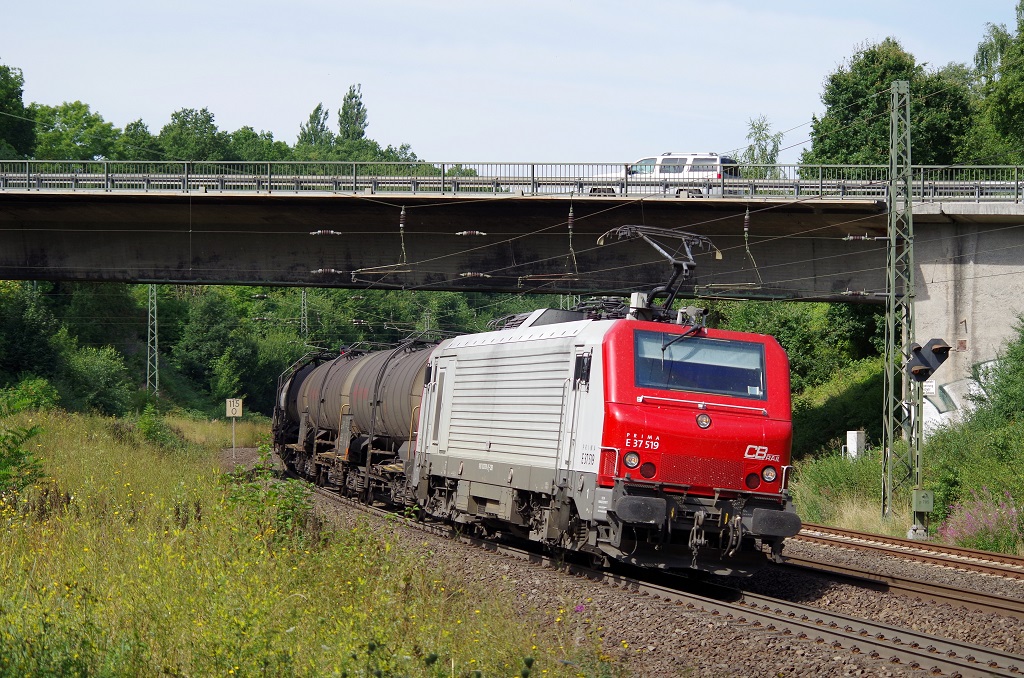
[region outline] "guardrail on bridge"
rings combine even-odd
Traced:
[[[634,174],[631,163],[576,163],[282,162],[6,161],[0,160],[0,192],[25,191],[325,193],[366,193],[587,196],[808,200],[886,200],[888,189],[888,165],[742,165],[730,167],[731,174],[708,172],[708,176]],[[913,201],[1020,202],[1023,196],[1021,166],[914,166]]]

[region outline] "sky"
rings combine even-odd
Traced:
[[[291,144],[318,102],[330,110],[332,127],[348,86],[359,83],[368,113],[367,135],[384,145],[408,144],[421,159],[437,162],[626,162],[660,152],[736,152],[745,148],[750,119],[765,115],[775,131],[786,131],[780,162],[796,162],[809,137],[811,115],[822,114],[822,83],[862,45],[894,36],[917,60],[935,68],[953,62],[970,63],[989,22],[1015,27],[1015,0],[862,0],[852,3],[793,0],[648,0],[644,2],[541,0],[401,0],[350,2],[342,0],[144,0],[50,1],[42,5],[9,0],[0,15],[0,63],[23,70],[25,101],[50,105],[79,100],[119,128],[140,117],[156,134],[180,108],[209,108],[221,130],[232,131],[247,125]]]

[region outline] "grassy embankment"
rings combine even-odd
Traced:
[[[984,397],[979,399],[974,410],[960,422],[947,425],[929,435],[922,449],[924,487],[934,492],[935,504],[930,527],[934,538],[962,546],[1024,555],[1024,514],[1015,498],[1024,497],[1024,326],[1020,337],[1009,345],[1000,367],[987,378]],[[823,441],[822,430],[835,435],[848,421],[880,420],[881,363],[878,359],[854,365],[820,388],[806,392],[795,400],[794,428],[797,441],[812,441],[818,451],[798,457],[793,489],[796,506],[804,520],[903,537],[911,523],[909,483],[898,489],[893,502],[893,515],[886,519],[880,515],[882,462],[880,449],[872,449],[856,460],[843,459],[840,449],[845,440]],[[868,430],[869,439],[877,441],[881,432]]]
[[[429,552],[397,548],[388,531],[363,522],[334,531],[311,516],[309,491],[300,483],[274,483],[257,476],[224,476],[215,467],[219,448],[231,444],[228,424],[148,416],[135,423],[55,412],[18,415],[18,421],[42,425],[42,433],[28,443],[41,459],[51,481],[21,495],[16,508],[7,503],[0,514],[0,675],[349,675],[353,676],[576,675],[615,675],[619,666],[598,651],[601,628],[583,601],[568,601],[559,609],[522,616],[501,580],[466,583],[431,560]],[[239,446],[252,446],[267,427],[240,422],[236,432]]]

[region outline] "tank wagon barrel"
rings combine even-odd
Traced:
[[[346,354],[318,366],[304,377],[300,387],[294,392],[295,404],[289,403],[289,414],[307,413],[309,425],[323,430],[338,431],[342,428],[344,416],[351,415],[352,426],[358,431],[398,439],[408,439],[413,432],[413,411],[418,405],[422,390],[424,371],[429,352],[422,350],[402,350],[398,352],[384,351],[356,355]]]

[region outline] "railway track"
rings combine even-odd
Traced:
[[[361,511],[398,520],[409,527],[448,537],[454,537],[466,544],[625,589],[641,595],[647,595],[671,602],[708,616],[775,632],[816,644],[825,644],[834,650],[865,655],[892,664],[923,671],[931,675],[968,676],[1024,676],[1024,657],[954,640],[933,636],[908,629],[857,618],[706,582],[698,583],[699,592],[693,592],[693,580],[683,577],[647,577],[600,570],[565,562],[563,558],[458,534],[450,525],[416,521],[342,497],[333,491],[317,488],[317,494],[331,501]]]
[[[991,594],[882,572],[868,572],[855,568],[803,557],[785,556],[783,566],[825,576],[834,580],[864,588],[891,593],[897,595],[965,608],[986,613],[992,613],[1024,619],[1024,601]]]
[[[872,552],[877,555],[885,555],[992,575],[1024,580],[1024,558],[1016,556],[969,549],[946,545],[892,537],[805,523],[803,530],[791,540],[831,546],[837,546]]]

